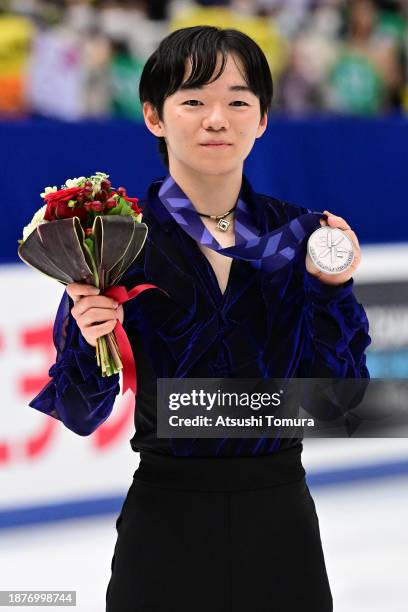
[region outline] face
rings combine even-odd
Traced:
[[[372,33],[372,31],[375,25],[376,17],[376,10],[374,4],[369,0],[360,0],[360,1],[352,5],[350,17],[352,27],[354,32],[361,35],[366,36]]]
[[[168,150],[170,173],[174,169],[214,175],[226,174],[240,169],[242,171],[243,162],[250,152],[256,139],[264,133],[267,123],[266,115],[261,119],[259,99],[255,94],[248,90],[244,77],[244,69],[238,57],[230,54],[221,77],[213,82],[194,89],[179,90],[165,100],[163,108],[163,120],[159,120],[156,112],[150,103],[144,103],[144,113],[146,125],[152,133],[165,138]],[[221,63],[220,56],[213,76],[218,73]],[[188,63],[183,83],[187,80],[190,70]]]

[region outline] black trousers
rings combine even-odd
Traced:
[[[116,524],[118,534],[111,566],[112,573],[106,595],[106,612],[333,612],[333,603],[325,565],[315,505],[307,485],[298,446],[272,455],[257,457],[185,458],[168,456],[142,451],[139,464]]]

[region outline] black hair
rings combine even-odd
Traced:
[[[163,107],[165,99],[175,93],[182,85],[192,87],[200,86],[217,80],[223,73],[229,53],[234,53],[241,59],[245,72],[244,77],[252,92],[259,98],[261,117],[268,113],[273,98],[273,81],[268,62],[262,50],[254,40],[244,33],[235,29],[224,29],[211,26],[194,26],[176,30],[165,37],[144,65],[139,85],[139,96],[141,103],[150,102],[157,111],[159,118],[163,121]],[[164,137],[158,137],[158,149],[165,167],[169,168],[168,152]],[[222,54],[222,63],[218,74],[210,81],[217,64],[218,53]],[[191,73],[185,83],[183,83],[187,59],[191,59]]]

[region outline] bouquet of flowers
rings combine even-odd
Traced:
[[[23,230],[23,239],[19,241],[18,255],[23,262],[65,285],[72,282],[92,284],[99,288],[101,294],[107,295],[110,288],[116,285],[142,249],[147,235],[147,226],[142,221],[142,213],[137,203],[139,198],[129,198],[124,187],[113,189],[108,175],[97,171],[93,176],[68,179],[59,190],[56,186],[46,187],[41,196],[46,203],[35,214],[32,220]],[[124,369],[115,333],[111,333],[97,339],[96,356],[103,376],[109,376]]]

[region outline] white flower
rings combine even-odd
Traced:
[[[58,190],[56,186],[52,186],[54,187],[46,187],[44,191],[40,194],[41,198],[45,198],[45,196],[49,193],[55,192]]]
[[[101,189],[101,185],[102,181],[109,179],[109,175],[105,173],[101,172],[96,172],[95,174],[91,176],[89,180],[92,182],[93,187],[93,191],[92,195],[95,196]]]
[[[45,205],[37,211],[34,215],[31,221],[28,225],[24,227],[23,232],[23,241],[25,241],[28,237],[36,228],[36,227],[42,223],[48,223],[48,221],[44,220],[45,210],[46,212],[47,205]]]
[[[67,179],[65,184],[66,188],[71,188],[81,186],[86,181],[86,177],[82,176],[80,177],[71,179]]]

